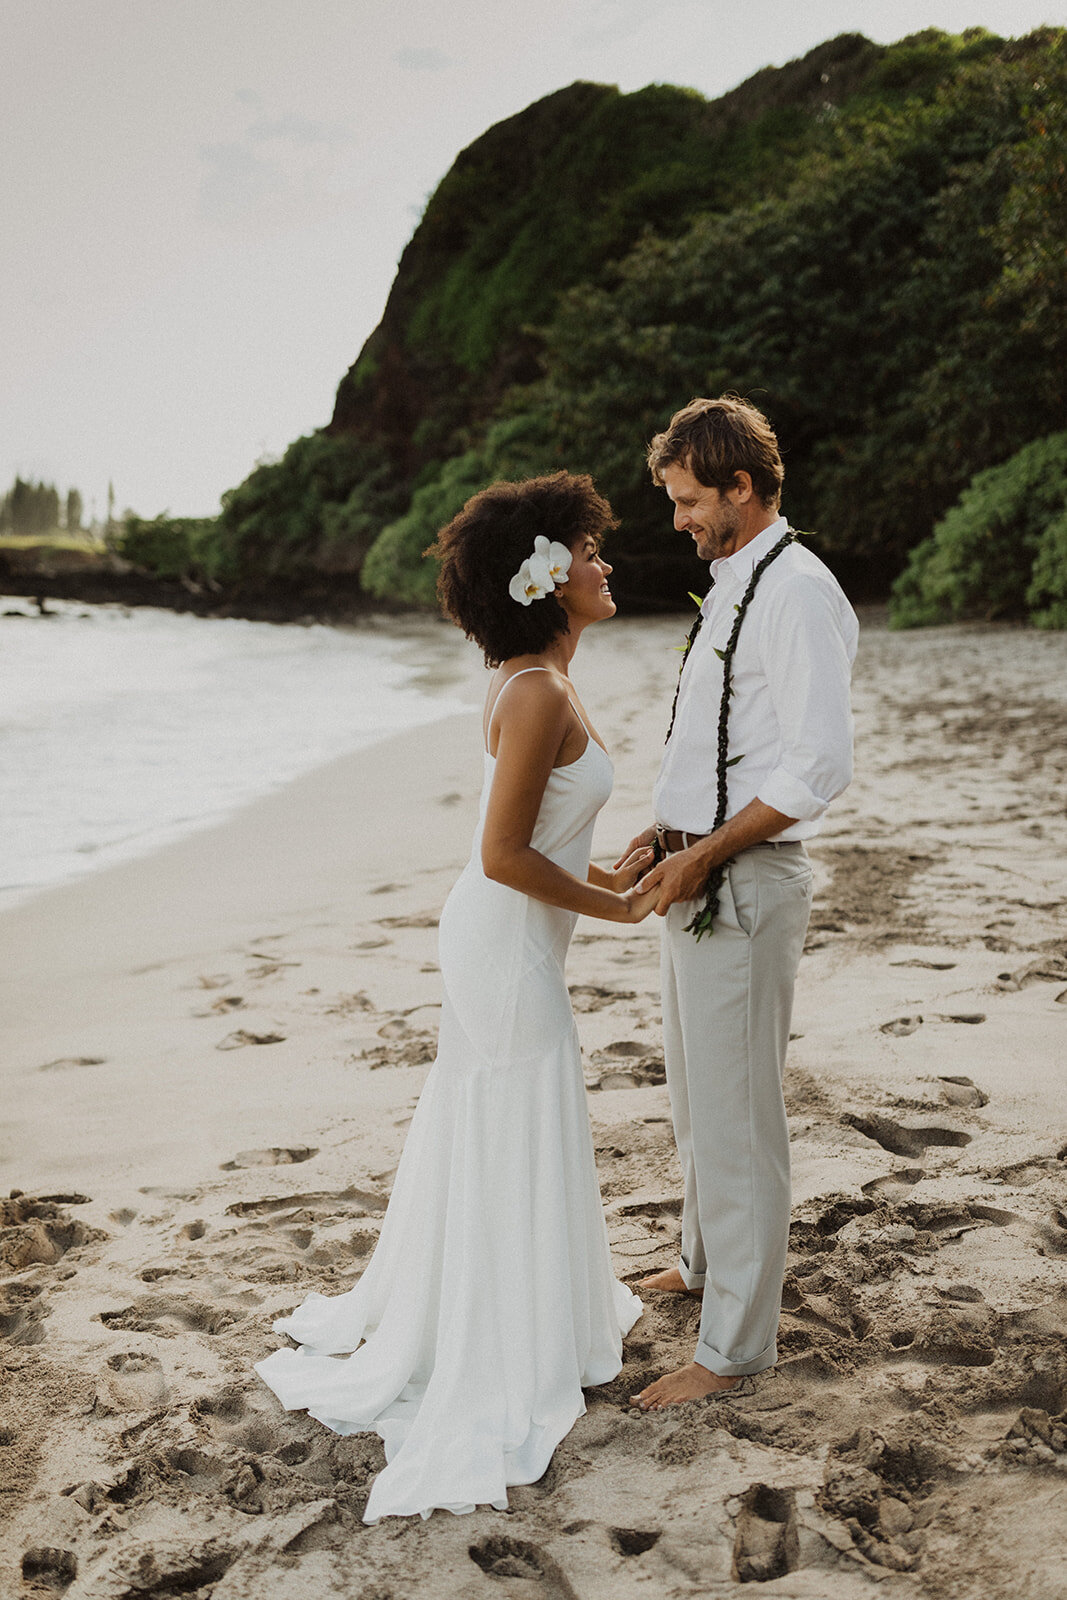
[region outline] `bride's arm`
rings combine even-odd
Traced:
[[[483,833],[481,855],[485,876],[551,905],[607,920],[633,922],[641,920],[655,902],[656,895],[618,894],[602,883],[579,880],[532,847],[531,840],[548,780],[571,723],[571,707],[564,685],[548,674],[531,674],[510,687],[504,704],[493,720],[499,729],[494,773]]]

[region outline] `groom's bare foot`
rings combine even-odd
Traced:
[[[671,1268],[653,1274],[639,1281],[636,1287],[651,1289],[656,1291],[684,1293],[698,1299],[702,1299],[702,1290],[690,1289],[686,1284],[678,1268]]]
[[[647,1411],[656,1411],[672,1405],[701,1398],[735,1388],[741,1382],[739,1377],[723,1377],[694,1362],[662,1377],[648,1386],[639,1394],[631,1397],[631,1403]]]

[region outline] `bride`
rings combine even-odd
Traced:
[[[641,1313],[641,1302],[613,1276],[594,1163],[577,1035],[564,976],[564,961],[577,913],[634,924],[654,907],[656,892],[638,895],[632,886],[651,862],[651,850],[638,850],[613,874],[589,864],[593,824],[612,787],[612,767],[568,676],[583,629],[615,612],[599,541],[616,520],[589,477],[559,473],[518,483],[497,483],[475,496],[441,533],[431,551],[440,561],[439,595],[448,614],[482,647],[491,676],[484,717],[484,787],[471,858],[445,903],[439,937],[444,996],[437,1055],[412,1122],[375,1253],[356,1287],[336,1299],[314,1294],[274,1326],[302,1347],[280,1349],[255,1367],[288,1410],[302,1408],[338,1434],[377,1430],[388,1462],[374,1483],[364,1518],[507,1506],[507,1486],[535,1482],[584,1408],[582,1388],[610,1381],[621,1369],[622,1339]]]

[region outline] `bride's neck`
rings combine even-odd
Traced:
[[[579,633],[571,632],[559,636],[541,653],[539,659],[546,665],[554,668],[565,676],[569,676],[569,666],[577,648]]]

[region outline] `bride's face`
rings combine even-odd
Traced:
[[[572,560],[566,584],[556,586],[555,596],[571,619],[583,625],[612,616],[616,610],[607,580],[613,568],[603,559],[593,538],[583,538],[572,549]]]

